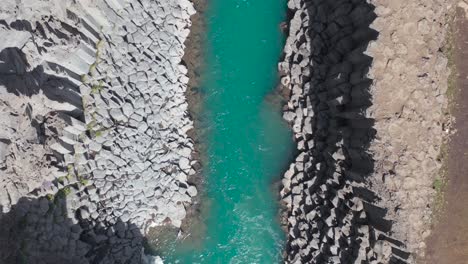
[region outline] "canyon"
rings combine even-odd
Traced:
[[[431,232],[445,204],[445,186],[452,176],[446,173],[447,147],[456,127],[463,138],[464,127],[457,122],[451,109],[453,87],[463,88],[463,78],[453,83],[454,59],[450,52],[451,16],[468,5],[447,0],[416,1],[360,0],[291,0],[275,4],[265,1],[224,1],[92,0],[6,0],[0,8],[0,91],[0,263],[425,263],[426,252],[433,257],[437,242]],[[454,201],[449,194],[449,212]]]

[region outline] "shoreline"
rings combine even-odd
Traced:
[[[283,98],[279,95],[278,91],[280,90],[274,88],[272,85],[264,98],[262,98],[261,105],[262,107],[266,105],[267,108],[268,106],[268,110],[270,110],[270,106],[274,104],[275,118],[275,124],[276,126],[277,121],[276,117],[280,118],[278,121],[282,123],[282,125],[283,125],[285,121],[281,119],[281,112],[282,103],[278,102],[278,101]],[[275,202],[280,200],[277,197],[279,193],[278,187],[279,188],[277,183],[280,177],[280,175],[275,173],[274,177],[268,180],[267,186],[261,187],[264,188],[268,188],[269,193],[269,195],[271,191],[272,197],[273,198]],[[278,213],[277,209],[276,204],[275,205],[275,209],[273,210],[274,216],[275,223],[278,222],[278,223],[281,221],[276,221],[277,219],[276,217]],[[180,253],[183,258],[184,254],[184,250],[191,252],[192,249],[188,249],[183,248],[184,246],[185,245],[181,245],[181,249],[182,248]],[[278,47],[278,59],[275,59],[273,66],[274,68],[278,60],[281,55],[281,48]],[[283,233],[279,229],[277,230],[282,237]],[[200,134],[203,134],[203,131],[200,131],[201,129],[196,132],[200,132]],[[195,86],[195,88],[198,88],[196,84],[195,85],[191,85],[192,87]],[[273,85],[276,85],[276,79],[273,83]],[[174,259],[168,258],[168,262]],[[186,63],[187,65],[191,65],[193,63]],[[197,125],[195,122],[195,129],[197,129]],[[195,98],[199,98],[198,95],[195,95]],[[286,126],[281,126],[281,128],[286,128]],[[228,226],[227,224],[225,228],[229,228],[229,224]],[[194,77],[189,79],[194,80]],[[195,121],[198,118],[194,117]],[[282,158],[281,162],[285,161]],[[275,228],[280,227],[275,225]],[[280,253],[280,252],[275,250],[275,252]],[[192,113],[195,112],[195,115],[197,115],[194,110]],[[188,48],[191,45],[187,45]],[[186,54],[190,54],[190,50],[189,52]],[[214,254],[218,254],[219,252],[217,253],[212,253]],[[190,68],[189,66],[189,71],[190,73]],[[280,114],[278,116],[275,114]],[[191,74],[189,73],[189,77]],[[279,242],[278,244],[275,245],[279,245]],[[271,57],[268,58],[271,59]],[[272,76],[275,77],[277,76]],[[204,202],[203,200],[202,203]],[[185,242],[180,242],[183,243]],[[196,248],[195,251],[197,250]]]
[[[191,157],[198,162],[194,166],[195,173],[188,178],[188,182],[197,187],[197,194],[192,201],[192,204],[187,208],[187,214],[182,223],[180,229],[159,227],[154,228],[148,235],[148,248],[149,252],[162,253],[173,250],[178,247],[192,242],[197,243],[197,241],[203,239],[206,228],[203,219],[209,209],[204,189],[205,179],[203,175],[203,170],[206,163],[206,158],[202,153],[206,153],[204,145],[201,141],[203,134],[201,115],[203,104],[203,99],[199,88],[201,84],[201,73],[204,61],[202,47],[204,41],[203,37],[203,33],[206,27],[204,20],[204,13],[206,10],[206,3],[202,0],[191,0],[196,12],[191,18],[191,23],[190,32],[185,42],[186,47],[182,59],[182,64],[186,66],[188,71],[187,75],[189,79],[185,95],[188,105],[188,112],[193,124],[193,128],[187,132],[188,137],[192,139],[194,144],[194,150]],[[159,236],[160,232],[168,236],[165,240],[159,242]]]
[[[194,150],[193,158],[198,161],[199,166],[195,167],[196,172],[189,180],[197,186],[198,194],[196,199],[188,212],[185,222],[187,230],[193,230],[199,228],[199,225],[204,225],[200,219],[202,216],[204,208],[203,202],[205,202],[203,198],[204,194],[204,183],[205,179],[203,175],[204,164],[207,158],[202,155],[206,153],[205,148],[200,141],[203,135],[200,116],[202,111],[203,103],[203,99],[198,87],[201,85],[201,72],[203,67],[204,57],[202,49],[202,45],[205,40],[203,38],[203,33],[206,28],[206,24],[204,20],[204,16],[206,9],[206,3],[201,0],[191,0],[194,7],[197,12],[191,17],[192,24],[190,33],[185,43],[186,45],[185,53],[182,61],[187,65],[189,81],[187,85],[186,96],[188,104],[188,110],[190,117],[194,124],[193,128],[188,131],[188,136],[194,140]]]

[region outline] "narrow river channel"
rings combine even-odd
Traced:
[[[166,263],[280,263],[285,236],[278,221],[277,188],[273,187],[273,183],[279,180],[293,152],[292,136],[281,116],[281,104],[270,94],[274,91],[278,81],[277,64],[281,54],[285,39],[280,29],[280,23],[285,20],[286,2],[279,0],[209,0],[206,14],[207,30],[207,40],[204,44],[206,57],[204,64],[202,93],[204,94],[203,105],[203,126],[209,129],[202,139],[206,143],[207,159],[204,170],[206,198],[201,202],[207,204],[203,236],[191,245],[177,246],[171,251],[162,254]]]

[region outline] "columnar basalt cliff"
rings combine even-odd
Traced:
[[[288,232],[288,240],[286,250],[288,263],[360,263],[364,261],[373,261],[388,262],[390,258],[398,258],[391,253],[391,246],[385,234],[390,230],[390,223],[383,218],[385,210],[374,205],[375,194],[367,189],[364,178],[372,172],[373,162],[366,152],[370,141],[374,135],[373,120],[365,117],[365,110],[370,104],[369,88],[372,81],[365,77],[372,60],[364,52],[369,42],[377,37],[377,33],[368,26],[375,18],[373,7],[364,1],[289,1],[289,7],[295,12],[290,25],[284,61],[280,65],[280,71],[285,73],[281,80],[282,84],[290,91],[290,98],[284,113],[284,118],[291,123],[300,153],[284,176],[281,196],[286,205],[285,220]]]
[[[284,176],[281,197],[285,207],[283,218],[288,237],[285,253],[287,263],[412,263],[421,246],[417,241],[422,241],[429,229],[428,222],[434,194],[431,187],[441,165],[434,155],[438,155],[445,131],[447,118],[442,115],[446,106],[445,93],[447,77],[446,60],[441,51],[445,30],[444,15],[449,12],[439,2],[428,5],[396,3],[390,4],[385,1],[343,0],[338,1],[318,0],[291,0],[288,4],[290,11],[289,34],[284,51],[284,59],[279,65],[282,88],[289,94],[288,103],[284,107],[284,118],[292,125],[299,154]],[[396,152],[406,157],[426,153],[413,162],[411,166],[424,166],[424,175],[412,170],[414,180],[421,179],[422,194],[411,187],[394,190],[395,184],[401,186],[408,180],[408,163],[397,158],[387,159],[396,146],[411,146],[427,137],[434,138],[433,144],[427,139],[416,147]],[[420,111],[422,120],[436,120],[432,123],[424,121],[426,128],[410,118],[410,114],[407,110],[404,119],[400,119],[402,109],[414,109],[416,105],[410,100],[416,91],[420,94],[415,100],[431,109]],[[432,61],[436,66],[427,62],[410,69],[393,67],[385,73],[384,68],[397,62],[402,66],[418,59]],[[435,37],[433,42],[413,42],[412,36],[422,40],[428,34]],[[398,125],[404,139],[388,130],[390,126],[396,131]],[[402,59],[398,52],[410,53],[410,48],[413,55]],[[415,219],[407,220],[404,216],[418,216],[423,220]],[[402,33],[399,29],[400,22],[408,28]],[[411,13],[427,11],[415,18]],[[392,77],[399,86],[392,89]],[[431,14],[435,16],[433,22],[426,18]],[[417,197],[409,200],[403,197]]]
[[[122,0],[84,1],[8,1],[0,7],[0,34],[5,41],[0,44],[0,102],[2,109],[0,136],[0,161],[2,173],[0,180],[0,206],[2,210],[0,240],[0,263],[15,263],[20,260],[29,263],[136,263],[159,260],[142,255],[144,235],[151,227],[168,225],[179,228],[198,189],[187,182],[195,172],[192,167],[197,162],[192,159],[193,142],[186,134],[193,127],[187,112],[185,93],[188,81],[186,68],[181,62],[185,50],[184,42],[189,33],[190,18],[195,12],[191,3],[185,0],[157,1],[128,1]]]

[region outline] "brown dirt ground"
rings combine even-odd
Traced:
[[[446,205],[434,227],[432,233],[427,240],[426,258],[423,262],[430,264],[468,264],[468,258],[468,154],[468,4],[462,1],[458,6],[454,22],[454,61],[456,69],[456,97],[454,100],[453,114],[455,118],[454,128],[456,133],[452,135],[449,144],[449,150],[447,162],[447,176],[448,182],[445,197]]]

